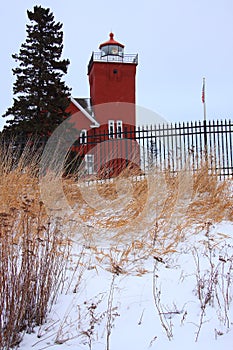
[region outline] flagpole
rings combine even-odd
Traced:
[[[205,77],[203,77],[203,83],[202,98],[203,105],[204,115],[204,121],[206,121],[206,108],[205,93]]]

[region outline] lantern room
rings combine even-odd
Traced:
[[[124,53],[124,45],[114,40],[114,35],[112,32],[109,34],[110,38],[107,42],[102,43],[99,47],[99,48],[101,51],[101,57],[107,56],[110,55],[123,57]]]

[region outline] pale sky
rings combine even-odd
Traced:
[[[120,0],[114,1],[100,0],[96,1],[60,0],[49,0],[39,1],[25,0],[21,1],[13,0],[1,1],[0,8],[1,17],[0,26],[2,44],[1,49],[0,81],[1,91],[0,116],[12,105],[13,93],[12,89],[15,78],[12,74],[12,68],[16,65],[11,55],[19,52],[21,44],[26,40],[27,9],[32,10],[35,5],[40,5],[46,8],[50,8],[54,15],[56,21],[63,23],[64,41],[63,57],[71,61],[65,80],[67,85],[72,88],[72,97],[89,97],[89,89],[87,73],[87,67],[92,51],[98,51],[99,44],[108,40],[110,30],[115,33],[115,39],[125,45],[125,53],[139,53],[139,64],[137,68],[137,105],[153,110],[170,122],[179,122],[203,119],[203,105],[201,101],[202,77],[206,77],[206,106],[208,119],[218,119],[233,118],[233,0],[227,0]],[[7,119],[0,118],[0,129]]]

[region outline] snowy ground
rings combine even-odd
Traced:
[[[20,346],[21,350],[32,349],[36,350],[49,349],[62,349],[75,350],[79,349],[108,350],[132,349],[136,350],[153,349],[165,350],[190,349],[208,349],[215,350],[232,348],[233,338],[233,306],[232,302],[233,292],[233,223],[223,222],[212,227],[207,235],[205,231],[191,237],[188,241],[181,242],[175,252],[163,257],[153,256],[137,261],[135,257],[129,260],[128,264],[111,266],[108,259],[102,258],[88,247],[80,250],[79,243],[74,241],[72,258],[67,267],[69,272],[63,287],[63,291],[48,316],[47,323],[40,327],[36,328],[34,334],[26,334]]]

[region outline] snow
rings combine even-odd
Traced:
[[[186,348],[190,350],[203,349],[217,350],[222,349],[231,349],[233,338],[233,307],[232,303],[233,291],[233,246],[232,242],[233,222],[222,222],[211,227],[208,233],[204,230],[197,235],[190,235],[188,241],[181,242],[174,253],[161,257],[149,256],[136,262],[131,261],[115,267],[114,274],[110,262],[116,259],[109,253],[108,248],[102,250],[108,258],[99,259],[90,247],[80,248],[78,240],[73,242],[73,250],[68,269],[67,278],[64,282],[63,290],[57,301],[48,314],[47,322],[40,327],[35,328],[34,334],[26,334],[18,349],[25,350],[62,349],[75,350],[79,349],[110,350],[128,349],[141,350],[147,349],[176,350]],[[200,294],[203,302],[206,298],[208,291],[212,293],[209,301],[201,307]]]

